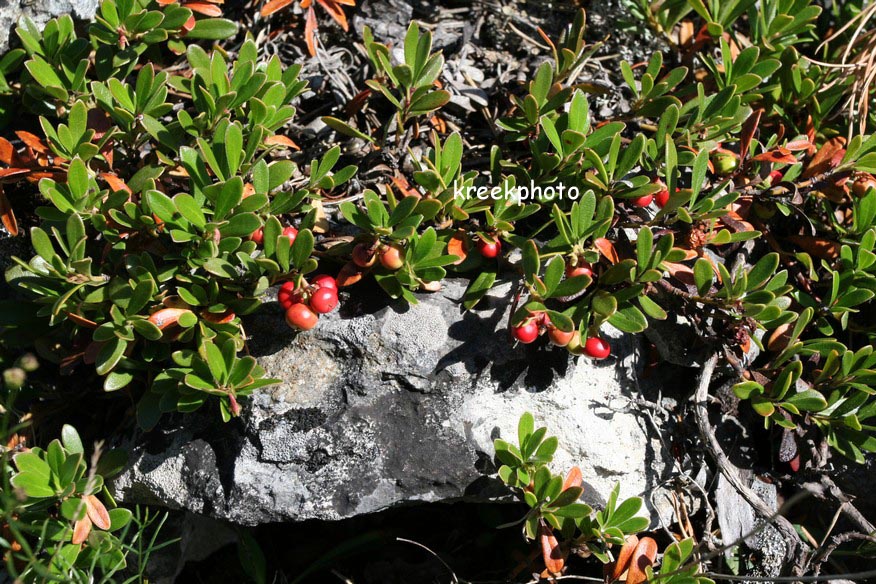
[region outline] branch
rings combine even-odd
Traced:
[[[784,537],[789,547],[785,556],[785,564],[793,564],[794,574],[800,574],[808,556],[809,555],[792,524],[784,517],[773,512],[754,491],[743,482],[736,468],[724,452],[715,435],[714,430],[709,421],[707,408],[709,387],[718,359],[717,351],[711,355],[704,365],[695,394],[695,417],[700,435],[717,465],[728,481],[755,511],[767,521],[773,520],[776,527]]]

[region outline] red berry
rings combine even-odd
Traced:
[[[365,268],[373,266],[376,261],[376,255],[374,249],[370,246],[359,242],[353,249],[352,254],[352,261],[359,267]]]
[[[282,284],[278,293],[278,301],[284,309],[288,309],[293,304],[302,302],[302,298],[300,293],[296,292],[295,283],[291,281],[287,281]]]
[[[516,340],[522,343],[527,344],[531,343],[536,340],[539,334],[539,327],[537,323],[534,319],[532,319],[519,326],[512,328],[512,334]]]
[[[302,303],[293,303],[287,310],[285,316],[287,324],[291,327],[298,330],[310,330],[314,328],[318,321],[318,315],[306,305]]]
[[[477,242],[477,247],[481,255],[488,259],[492,259],[498,257],[501,251],[501,243],[498,239],[492,242],[480,238]]]
[[[629,200],[632,205],[638,207],[646,207],[650,205],[654,198],[654,196],[650,194],[644,195],[640,197]]]
[[[288,238],[290,245],[293,244],[297,236],[298,232],[296,228],[290,226],[284,228],[281,236]]]
[[[772,170],[769,174],[768,179],[771,185],[775,185],[783,179],[783,175],[781,171],[777,170]]]
[[[576,331],[564,332],[554,327],[555,328],[549,328],[548,335],[551,343],[556,346],[564,347],[568,345],[575,335]]]
[[[400,269],[403,266],[404,262],[402,255],[402,251],[396,244],[386,246],[380,254],[379,259],[382,266],[387,269],[393,271]]]
[[[322,314],[329,313],[337,307],[338,303],[338,296],[337,291],[331,288],[320,288],[310,296],[309,304],[311,309],[317,313]]]
[[[264,228],[260,227],[252,233],[249,239],[254,242],[258,245],[262,245],[264,237],[263,229]]]
[[[574,266],[567,266],[565,273],[567,278],[585,275],[592,278],[593,274],[592,267],[590,263],[586,262],[580,262]]]
[[[325,274],[314,277],[312,281],[313,285],[319,288],[329,288],[335,290],[339,289],[336,280],[332,276]]]
[[[586,340],[584,348],[587,355],[595,359],[600,360],[609,356],[611,351],[609,344],[603,339],[599,337],[591,337]]]
[[[669,192],[662,180],[658,178],[653,180],[653,184],[661,186],[662,188],[661,190],[654,194],[654,199],[658,207],[663,208],[668,202],[670,198]]]

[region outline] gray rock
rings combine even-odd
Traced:
[[[628,405],[638,347],[633,337],[607,330],[615,357],[599,364],[580,357],[576,364],[566,352],[539,345],[512,347],[506,332],[512,283],[502,284],[484,300],[482,310],[463,314],[459,305],[466,283],[450,280],[440,293],[422,296],[419,305],[383,307],[372,313],[347,301],[342,308],[358,315],[334,314],[323,317],[315,330],[299,335],[286,328],[279,307],[271,303],[246,323],[251,352],[281,384],[263,390],[244,403],[243,418],[222,426],[215,410],[168,423],[138,441],[132,455],[133,465],[112,484],[114,494],[126,502],[156,503],[251,525],[272,521],[345,518],[415,501],[443,501],[502,494],[495,481],[484,478],[492,469],[492,440],[498,436],[515,441],[518,416],[529,410],[561,441],[554,466],[557,473],[579,464],[587,481],[586,498],[598,504],[619,481],[623,497],[646,493],[667,471],[666,455]]]
[[[15,38],[14,28],[22,16],[28,16],[41,28],[49,19],[65,14],[71,14],[75,19],[90,20],[98,10],[99,0],[9,0],[0,3],[0,51],[4,51],[9,48],[11,38]]]

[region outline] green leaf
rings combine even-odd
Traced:
[[[127,347],[127,342],[121,339],[116,337],[104,343],[99,352],[95,362],[98,375],[105,375],[111,371],[118,363],[122,357]]]
[[[706,296],[709,292],[713,283],[714,273],[711,262],[707,259],[703,258],[699,258],[695,263],[693,268],[694,278],[698,293],[702,296]]]
[[[61,439],[64,447],[68,453],[75,454],[80,454],[84,452],[84,448],[79,435],[75,428],[68,424],[63,424],[61,432]]]
[[[534,429],[534,416],[529,412],[525,412],[521,417],[518,424],[518,442],[522,447],[533,433]]]
[[[345,122],[337,118],[329,116],[323,116],[321,119],[325,124],[337,132],[344,135],[368,141],[373,143],[375,140],[370,136],[353,127]]]
[[[787,398],[785,402],[793,405],[802,411],[817,412],[827,408],[828,403],[822,394],[815,390],[809,389],[795,394]]]
[[[608,320],[608,322],[623,332],[634,333],[642,332],[647,329],[648,325],[645,315],[635,306],[629,305],[617,310]]]
[[[185,36],[189,39],[216,40],[221,40],[229,38],[236,34],[238,29],[237,24],[229,20],[221,18],[211,18],[198,20],[192,30]]]
[[[145,199],[151,210],[157,217],[166,222],[172,222],[176,212],[176,206],[173,201],[166,195],[156,190],[150,190],[145,193]]]

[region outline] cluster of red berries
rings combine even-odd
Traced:
[[[309,287],[306,283],[297,289],[294,282],[288,281],[283,284],[278,293],[278,300],[285,311],[285,318],[288,325],[297,330],[311,330],[317,325],[319,314],[329,313],[338,306],[338,287],[335,279],[327,275],[322,275],[315,277]]]
[[[569,352],[575,355],[586,355],[597,360],[604,359],[609,356],[611,351],[610,346],[605,340],[599,337],[591,337],[582,342],[580,332],[576,330],[572,331],[562,331],[552,323],[546,313],[540,312],[532,315],[517,326],[511,327],[512,336],[518,341],[524,344],[529,344],[535,341],[543,332],[547,332],[548,337],[552,345],[566,348]]]
[[[658,207],[663,208],[668,202],[670,198],[669,192],[664,183],[659,179],[654,179],[652,182],[663,187],[661,190],[656,193],[647,195],[627,200],[631,205],[644,208],[650,206],[652,202],[656,202]]]
[[[298,230],[294,227],[288,226],[282,230],[282,236],[288,238],[290,246],[293,244],[298,234]],[[250,240],[254,242],[258,245],[262,245],[264,240],[264,235],[263,228],[260,227],[250,235]]]

